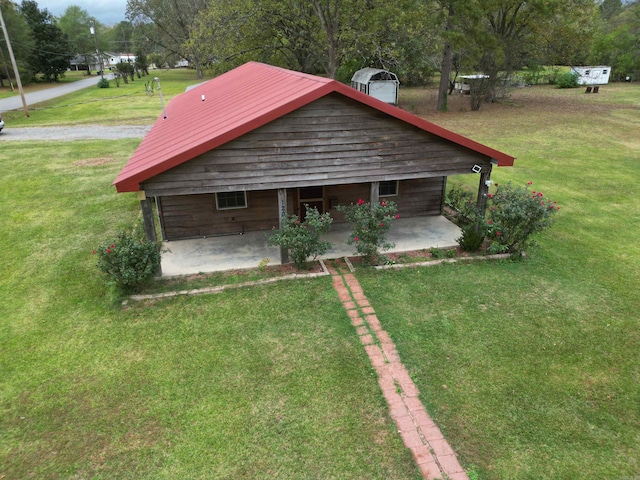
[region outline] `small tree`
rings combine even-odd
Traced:
[[[135,68],[138,72],[142,72],[142,75],[150,75],[148,70],[149,66],[149,62],[146,54],[143,53],[142,49],[138,49],[136,52],[136,59],[134,63]]]
[[[116,72],[120,74],[124,80],[125,84],[128,84],[128,79],[130,76],[133,81],[134,69],[133,64],[126,62],[121,62],[116,65]]]
[[[356,246],[356,252],[362,256],[366,265],[375,265],[379,259],[379,252],[393,248],[394,244],[387,241],[385,237],[389,230],[393,219],[399,218],[395,202],[383,200],[372,207],[370,203],[359,198],[357,204],[343,205],[336,206],[338,211],[345,213],[348,222],[352,224],[353,229],[347,242]]]
[[[328,241],[324,241],[320,239],[321,235],[328,232],[331,224],[333,220],[328,213],[320,214],[316,208],[305,205],[306,209],[306,216],[304,221],[300,221],[299,217],[295,215],[286,215],[283,221],[283,228],[273,232],[269,238],[269,245],[277,245],[287,250],[298,269],[303,269],[306,265],[308,258],[315,259],[331,248],[332,244]]]
[[[496,252],[509,252],[513,254],[519,254],[535,243],[531,236],[548,228],[552,225],[552,217],[560,208],[555,201],[551,201],[540,192],[535,191],[531,192],[523,186],[514,187],[509,183],[505,185],[499,184],[495,194],[489,194],[487,227],[488,231],[487,236],[492,240],[491,251]]]
[[[111,285],[120,293],[124,294],[138,292],[158,271],[161,257],[157,245],[144,239],[141,232],[132,233],[120,232],[113,241],[101,245],[92,252],[98,256],[97,267],[107,275],[107,284]]]

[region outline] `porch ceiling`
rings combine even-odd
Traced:
[[[270,265],[280,265],[280,252],[278,247],[268,246],[267,239],[270,232],[260,231],[236,235],[163,242],[162,273],[164,277],[239,269],[256,268],[263,258],[270,258]],[[396,245],[389,253],[426,249],[434,247],[449,247],[457,245],[455,239],[460,236],[460,229],[442,216],[423,216],[425,217],[402,218],[395,220],[388,236],[389,241]],[[325,238],[335,245],[323,258],[337,258],[354,255],[355,247],[345,244],[350,231],[349,224],[335,224]]]

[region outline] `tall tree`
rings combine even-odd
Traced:
[[[0,6],[14,54],[20,75],[23,82],[34,75],[27,60],[33,47],[33,41],[31,37],[30,31],[24,19],[20,14],[16,4],[8,0],[0,0]],[[13,71],[5,38],[0,31],[0,86],[4,86],[4,80],[8,80],[12,85]]]
[[[72,49],[66,36],[56,24],[54,18],[47,9],[40,10],[37,3],[33,0],[23,0],[20,9],[31,32],[34,43],[34,48],[29,58],[29,62],[33,71],[42,74],[45,81],[55,81],[68,69],[70,60],[73,56]]]
[[[355,50],[346,56],[347,63],[341,70],[352,65],[358,68],[367,67],[376,67],[390,70],[397,74],[404,85],[423,85],[430,80],[437,62],[439,44],[444,17],[438,3],[432,0],[398,0],[391,2],[378,0],[369,2],[370,9],[366,11],[354,29],[355,39]]]
[[[127,18],[135,25],[151,23],[156,27],[158,33],[156,40],[165,50],[178,56],[186,58],[194,64],[198,73],[198,78],[202,78],[202,61],[198,51],[188,51],[186,46],[199,16],[207,4],[207,0],[183,0],[179,2],[172,0],[127,0]]]
[[[468,17],[458,22],[465,40],[466,51],[463,57],[463,62],[469,70],[475,70],[488,76],[485,80],[479,81],[472,87],[471,98],[473,109],[478,109],[484,100],[493,100],[497,93],[498,88],[507,82],[513,72],[530,62],[544,63],[549,61],[560,62],[569,62],[584,55],[588,48],[593,31],[591,27],[594,19],[594,1],[590,0],[473,0],[465,3],[465,10],[456,9],[456,14]]]
[[[87,11],[76,5],[69,5],[64,13],[58,20],[58,26],[63,33],[67,36],[72,51],[77,55],[82,56],[87,67],[87,74],[90,74],[90,65],[93,59],[97,59],[97,54],[95,51],[95,42],[90,32],[91,22],[91,18]]]
[[[417,43],[412,43],[411,33],[420,38],[425,31],[422,27],[429,22],[419,23],[420,15],[414,15],[430,1],[400,0],[396,2],[386,2],[378,0],[216,0],[210,2],[191,38],[192,46],[208,50],[202,54],[226,66],[250,59],[261,59],[311,73],[323,72],[331,78],[337,77],[340,66],[353,61],[365,63],[401,62],[403,58],[419,59]],[[390,14],[383,20],[385,10]],[[431,34],[421,37],[431,39]],[[393,38],[395,32],[399,38]]]
[[[637,0],[626,4],[615,14],[608,17],[604,17],[597,37],[594,43],[590,58],[592,63],[612,66],[611,75],[620,80],[632,79],[637,80],[640,76],[640,1]]]

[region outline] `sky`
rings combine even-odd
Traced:
[[[103,24],[109,26],[114,25],[125,19],[126,5],[126,0],[36,0],[37,4],[40,9],[46,9],[53,15],[58,17],[63,15],[68,6],[73,5],[78,6],[87,11],[90,16],[94,17]]]

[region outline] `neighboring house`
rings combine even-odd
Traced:
[[[107,62],[106,66],[113,68],[119,63],[134,63],[137,57],[133,54],[129,53],[107,53]]]
[[[163,240],[175,240],[277,228],[282,213],[293,213],[304,217],[306,204],[331,213],[337,223],[345,218],[335,210],[336,205],[357,202],[359,198],[376,202],[383,198],[395,201],[403,218],[442,214],[447,176],[461,174],[478,175],[480,204],[484,202],[493,165],[508,166],[513,165],[513,157],[445,129],[336,81],[259,63],[250,62],[175,97],[166,108],[166,117],[160,116],[114,182],[118,192],[138,192],[148,238],[155,241],[155,220],[159,220]]]
[[[70,70],[78,71],[81,70],[87,70],[87,64],[88,64],[90,71],[99,71],[101,67],[100,63],[99,58],[96,54],[89,54],[87,55],[76,55],[70,62]],[[107,57],[103,55],[103,62],[106,66]]]

